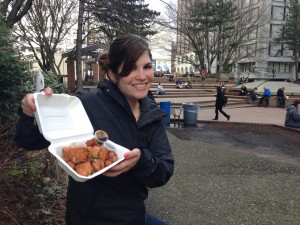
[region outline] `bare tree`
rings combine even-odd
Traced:
[[[169,22],[164,25],[177,31],[177,53],[182,63],[188,63],[196,67],[204,67],[205,63],[208,63],[207,68],[209,72],[212,64],[217,57],[219,62],[219,72],[228,71],[231,65],[243,59],[255,58],[257,52],[267,49],[264,45],[258,46],[257,43],[258,38],[262,40],[267,37],[257,32],[261,28],[268,22],[267,17],[268,11],[263,8],[250,8],[246,11],[240,8],[235,7],[234,1],[214,0],[210,1],[189,1],[185,3],[185,7],[181,7],[179,11],[174,8],[168,12]],[[174,26],[174,20],[177,20],[177,26]],[[191,52],[195,56],[191,58]],[[175,9],[177,13],[174,13]]]
[[[60,69],[59,69],[61,62],[55,62],[55,53],[58,49],[58,46],[63,40],[71,28],[77,21],[77,18],[72,20],[72,14],[77,6],[77,0],[35,0],[30,10],[23,20],[18,23],[18,29],[16,32],[19,36],[23,37],[31,48],[35,58],[42,70],[51,70],[60,75]]]
[[[14,24],[21,20],[23,16],[25,16],[32,6],[33,0],[2,0],[0,3],[0,13],[4,15],[4,21],[9,27],[13,27]]]
[[[82,53],[81,55],[82,44],[83,38],[82,40],[83,28],[84,18],[83,20],[85,6],[84,3],[84,1],[80,0],[79,3],[78,23],[77,35],[76,44],[76,70],[77,82],[76,87],[77,91],[81,90],[83,89],[83,85],[82,66],[81,62],[82,60]]]

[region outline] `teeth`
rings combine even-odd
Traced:
[[[137,85],[133,85],[136,86],[138,88],[142,88],[146,86],[145,84],[135,84]]]

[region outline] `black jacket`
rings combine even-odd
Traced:
[[[285,97],[284,92],[285,91],[281,88],[280,87],[277,91],[277,97],[281,97],[284,98]]]
[[[215,105],[217,108],[221,108],[224,107],[225,103],[226,103],[224,99],[224,95],[221,87],[219,85],[217,88],[217,92]]]
[[[150,96],[140,100],[141,106],[141,115],[138,121],[136,121],[128,103],[115,84],[109,82],[101,84],[97,92],[79,93],[77,95],[81,100],[95,131],[99,129],[104,130],[108,133],[110,140],[123,146],[129,149],[137,148],[141,148],[141,156],[139,161],[133,169],[117,177],[113,178],[106,177],[101,175],[91,180],[81,183],[69,178],[69,183],[67,201],[67,211],[66,216],[67,224],[86,225],[141,225],[145,224],[145,210],[144,201],[147,197],[148,193],[148,187],[152,188],[162,186],[169,180],[173,173],[174,167],[174,160],[162,119],[165,114],[156,104],[154,100]],[[37,126],[33,125],[31,119],[23,115],[18,123],[16,141],[18,145],[26,149],[30,150],[49,146],[49,142],[44,139],[42,135],[38,134]]]

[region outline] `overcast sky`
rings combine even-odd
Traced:
[[[164,4],[165,3],[163,3],[159,0],[144,0],[146,1],[144,2],[149,4],[149,8],[153,10],[160,11],[158,12],[163,12],[165,7]],[[168,3],[171,2],[177,3],[177,0],[163,0]]]

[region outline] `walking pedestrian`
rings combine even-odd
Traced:
[[[219,112],[224,115],[227,119],[229,122],[230,118],[230,115],[226,114],[223,110],[224,105],[225,107],[226,101],[224,98],[224,96],[221,86],[218,86],[217,88],[217,92],[215,106],[215,118],[212,120],[218,120],[219,116],[218,118],[218,112]]]

